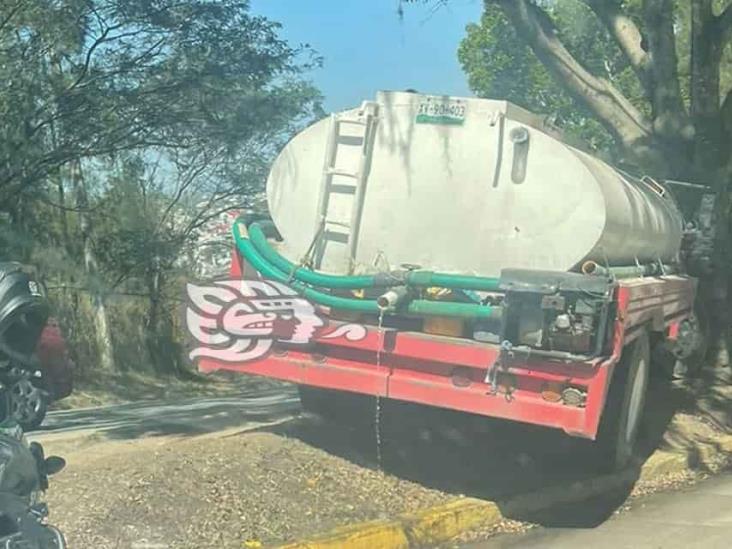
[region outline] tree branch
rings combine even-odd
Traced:
[[[652,76],[653,86],[651,97],[655,131],[662,137],[668,140],[676,140],[684,131],[689,124],[678,75],[678,61],[676,53],[676,42],[674,28],[674,0],[643,0],[643,14],[650,58],[649,69]]]
[[[722,49],[716,27],[718,22],[713,13],[712,0],[691,0],[691,114],[695,131],[695,140],[694,163],[698,178],[708,176],[717,169],[723,161],[725,144],[720,141],[724,133],[723,122],[720,116],[720,64]]]
[[[732,38],[732,2],[715,18],[715,24],[719,38],[721,47],[724,47]]]
[[[9,10],[6,16],[0,20],[0,32],[8,25],[12,19],[20,10],[23,4],[24,3],[20,0]]]
[[[632,105],[611,83],[590,73],[572,56],[555,34],[548,16],[542,9],[528,0],[496,0],[511,23],[532,49],[535,54],[558,82],[575,98],[589,108],[602,123],[618,140],[625,148],[635,155],[640,152],[637,146],[651,137],[652,129],[639,110]]]
[[[73,90],[85,77],[90,67],[93,55],[97,48],[104,43],[108,35],[113,29],[109,26],[91,45],[87,50],[80,74],[78,76],[70,86],[69,85],[66,91]]]
[[[156,231],[160,229],[167,219],[172,210],[177,206],[186,190],[195,182],[199,175],[203,173],[209,166],[208,162],[203,161],[197,168],[192,169],[190,173],[186,174],[183,178],[183,180],[168,204],[160,218]]]
[[[587,4],[607,28],[626,57],[650,97],[652,86],[651,75],[649,69],[650,57],[647,51],[642,47],[643,37],[639,29],[632,19],[621,11],[618,4],[602,0],[586,0]]]

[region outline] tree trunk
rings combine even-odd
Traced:
[[[722,52],[719,34],[712,11],[711,0],[697,0],[691,4],[691,113],[695,128],[694,166],[697,178],[711,178],[711,181],[700,181],[709,184],[717,184],[726,151],[729,147],[724,141],[724,128],[721,112],[720,89],[720,63]]]
[[[151,364],[156,371],[161,372],[165,370],[164,358],[161,354],[158,332],[159,328],[160,308],[160,272],[156,265],[158,258],[154,257],[152,265],[147,268],[147,282],[149,299],[149,303],[144,336]]]
[[[691,56],[690,60],[691,84],[691,116],[694,123],[693,174],[698,182],[713,186],[717,195],[715,213],[715,244],[714,273],[700,280],[700,299],[705,309],[709,311],[712,342],[713,361],[721,367],[729,364],[728,336],[730,317],[728,312],[729,300],[729,280],[730,250],[729,227],[730,217],[729,190],[724,169],[729,159],[729,147],[726,141],[722,105],[720,101],[720,62],[723,48],[722,33],[718,20],[713,13],[712,0],[694,0],[691,4]]]
[[[68,223],[66,208],[66,202],[64,182],[59,170],[59,172],[56,176],[57,189],[58,195],[58,202],[60,207],[59,212],[59,216],[61,228],[62,245],[67,252],[71,252],[71,241],[69,236]]]
[[[80,161],[75,159],[70,165],[69,171],[71,183],[74,190],[81,234],[81,244],[85,270],[87,277],[95,327],[95,337],[98,354],[99,366],[102,370],[109,371],[115,370],[113,340],[105,300],[103,285],[98,273],[97,260],[93,247],[92,234],[93,229],[91,220],[88,214],[88,195]]]
[[[729,329],[730,325],[729,300],[730,275],[729,271],[730,259],[730,221],[731,217],[728,185],[726,183],[718,186],[715,211],[715,237],[714,272],[710,277],[700,279],[703,304],[710,314],[711,325],[712,349],[713,356],[710,357],[716,366],[724,367],[730,365],[729,348]]]
[[[585,0],[615,40],[639,79],[651,108],[650,120],[619,91],[611,81],[591,73],[565,47],[545,6],[552,3],[531,0],[485,0],[500,6],[507,19],[559,85],[590,111],[608,130],[633,164],[656,176],[683,179],[714,186],[716,192],[714,274],[701,276],[699,301],[709,315],[716,334],[717,364],[728,364],[727,337],[730,326],[729,280],[732,261],[732,152],[728,142],[732,136],[732,91],[720,101],[720,61],[725,47],[732,38],[732,5],[728,5],[718,16],[714,14],[714,0],[690,0],[691,15],[690,106],[687,112],[678,73],[676,3],[671,0],[642,0],[640,14],[644,29],[623,3],[604,0]]]
[[[155,256],[147,271],[147,282],[149,297],[149,304],[146,325],[145,341],[153,367],[158,373],[179,376],[185,373],[181,362],[181,348],[174,339],[172,321],[169,314],[165,309],[163,301],[163,285],[164,281],[163,272],[159,257]]]

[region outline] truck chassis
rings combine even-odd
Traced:
[[[358,341],[317,337],[305,348],[276,348],[265,357],[249,362],[234,363],[202,358],[198,363],[201,371],[229,370],[278,379],[302,385],[401,400],[559,429],[572,436],[593,440],[605,438],[617,454],[614,466],[627,464],[637,428],[637,416],[634,425],[617,426],[630,415],[642,413],[650,359],[649,344],[673,343],[678,336],[680,324],[693,316],[696,280],[686,276],[665,276],[623,279],[612,282],[607,342],[596,356],[550,353],[463,338],[431,335],[426,333],[366,325],[366,336]],[[242,278],[246,265],[235,250],[229,278]],[[329,326],[335,328],[343,323],[330,319]],[[626,370],[640,368],[644,368],[638,376]],[[632,383],[642,383],[634,397]]]

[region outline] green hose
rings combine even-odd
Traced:
[[[388,314],[400,313],[416,316],[441,316],[467,318],[474,319],[499,318],[502,311],[500,307],[493,307],[474,304],[420,300],[413,300],[403,309],[382,311],[375,300],[365,300],[335,296],[325,293],[309,287],[297,280],[293,279],[267,261],[254,246],[252,241],[240,232],[240,223],[236,222],[233,231],[236,244],[239,251],[255,270],[261,273],[264,277],[287,285],[312,302],[337,309],[380,315],[383,311]]]
[[[454,317],[470,319],[492,319],[496,320],[500,318],[502,311],[502,307],[497,307],[467,303],[421,300],[412,300],[405,311],[409,314],[415,316],[439,316]]]
[[[299,266],[291,262],[281,255],[270,246],[265,232],[260,224],[255,222],[248,226],[249,238],[253,246],[266,261],[279,270],[290,275],[293,279],[316,286],[341,289],[361,289],[375,286],[374,277],[369,275],[359,276],[343,276],[320,273]]]
[[[500,279],[494,278],[451,274],[427,271],[410,271],[407,276],[407,284],[411,286],[422,287],[437,287],[453,289],[481,291],[498,291]]]
[[[499,279],[494,278],[457,275],[427,271],[412,271],[401,273],[383,273],[375,275],[345,276],[321,273],[301,267],[291,262],[281,255],[270,246],[263,228],[259,223],[255,222],[248,227],[249,237],[253,246],[265,260],[282,272],[291,273],[291,278],[320,287],[344,289],[359,289],[377,287],[387,287],[403,285],[418,287],[437,287],[466,290],[489,291],[495,291],[499,289]]]

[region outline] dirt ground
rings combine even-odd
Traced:
[[[224,548],[265,546],[365,520],[390,517],[398,513],[420,509],[462,495],[497,500],[593,475],[593,469],[586,445],[555,432],[402,403],[383,403],[380,425],[382,473],[378,469],[372,401],[364,401],[341,421],[325,421],[307,415],[285,423],[250,431],[191,437],[158,437],[92,443],[84,447],[48,445],[47,452],[60,451],[68,461],[67,469],[52,479],[47,498],[51,511],[51,521],[63,530],[73,549],[138,548]],[[656,448],[689,448],[712,441],[721,433],[732,433],[732,380],[726,371],[690,385],[655,384],[651,394],[654,404],[645,427],[644,442],[647,456]],[[591,526],[629,505],[627,497],[692,481],[705,471],[631,485],[627,491],[591,503],[528,516],[513,516],[498,528],[507,531],[527,528],[532,524],[567,524]],[[494,533],[495,529],[466,535],[465,539],[479,539]]]
[[[149,439],[127,443],[108,443],[67,455],[69,468],[56,478],[48,495],[53,522],[61,527],[73,548],[143,547],[145,543],[158,547],[193,548],[242,547],[243,542],[273,542],[322,531],[338,525],[422,508],[446,499],[448,495],[328,454],[301,441],[269,432],[256,432],[245,434],[183,440]]]

